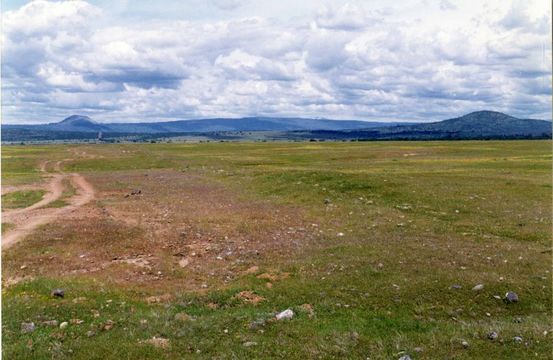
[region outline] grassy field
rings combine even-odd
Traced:
[[[39,164],[45,160],[63,160],[63,171],[81,173],[96,187],[96,199],[80,211],[46,226],[3,253],[2,328],[5,359],[172,359],[191,358],[222,359],[279,358],[302,359],[396,359],[407,353],[413,359],[508,359],[550,358],[552,353],[551,205],[552,141],[463,141],[455,142],[277,143],[129,144],[36,147],[4,146],[2,152],[2,184],[15,187],[40,182]],[[291,320],[275,320],[275,313],[290,309],[296,314]],[[506,303],[502,299],[508,290],[518,293],[519,303]],[[64,299],[54,298],[49,293],[57,287],[66,290]],[[34,322],[36,330],[22,335],[23,322]],[[497,332],[497,340],[487,338],[490,332]],[[482,291],[471,290],[477,284],[484,284]]]
[[[17,191],[8,193],[2,196],[2,208],[6,209],[23,208],[30,206],[37,202],[41,200],[45,192],[42,190],[27,190],[23,191]]]

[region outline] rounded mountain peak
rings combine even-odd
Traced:
[[[74,125],[83,124],[96,124],[90,117],[81,115],[72,115],[59,122],[62,124],[70,124]]]

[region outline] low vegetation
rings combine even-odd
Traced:
[[[63,189],[64,189],[62,194],[60,198],[53,201],[46,205],[45,207],[50,208],[60,208],[68,205],[68,201],[67,200],[76,194],[75,188],[73,187],[68,179],[64,179],[62,182]]]
[[[13,228],[13,224],[9,223],[2,223],[1,226],[2,229],[1,230],[2,234],[7,231]]]
[[[2,207],[5,209],[24,208],[32,205],[37,202],[41,200],[45,193],[45,191],[41,190],[24,190],[22,191],[18,191],[12,192],[2,195]]]
[[[552,352],[551,303],[551,141],[463,141],[453,142],[123,144],[51,147],[49,157],[72,160],[63,163],[63,170],[81,173],[93,184],[97,192],[95,201],[65,218],[46,225],[3,254],[3,356],[7,358],[134,358],[141,359],[220,358],[308,358],[397,359],[407,354],[413,359],[548,358]],[[16,186],[39,181],[30,175],[46,156],[34,147],[7,146],[3,150],[3,165],[17,159],[2,170],[4,184]],[[287,309],[294,311],[292,319],[276,320],[275,315]],[[518,294],[517,303],[503,299],[508,291]],[[63,289],[64,297],[52,296],[53,289]]]

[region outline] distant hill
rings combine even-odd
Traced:
[[[34,127],[47,129],[59,131],[86,132],[93,132],[104,131],[108,129],[107,127],[97,123],[93,121],[90,117],[86,116],[76,115],[72,115],[57,123],[52,123],[44,125],[34,125]],[[29,126],[21,126],[26,128]]]
[[[285,135],[287,137],[338,140],[354,139],[369,140],[426,140],[469,139],[513,139],[552,138],[552,121],[516,118],[499,112],[489,111],[477,111],[463,116],[437,122],[390,126],[362,129],[335,131],[312,131],[304,132],[298,131]]]
[[[174,137],[189,134],[201,134],[204,138],[238,140],[252,137],[243,132],[267,132],[261,137],[267,139],[297,140],[314,139],[345,140],[385,140],[480,139],[551,138],[551,121],[516,118],[499,112],[489,111],[478,111],[460,117],[431,123],[394,123],[294,118],[253,117],[234,119],[219,118],[199,120],[185,120],[151,123],[110,123],[102,124],[95,122],[87,116],[73,115],[60,122],[40,125],[2,125],[2,141],[15,141],[77,139],[94,139],[101,130],[105,138],[120,138],[140,134],[142,139],[152,139],[158,137]]]
[[[476,111],[463,116],[438,122],[395,127],[380,130],[384,134],[408,134],[411,132],[417,132],[433,134],[440,134],[444,136],[458,138],[493,137],[499,136],[503,137],[516,136],[540,136],[543,134],[547,134],[551,135],[551,122],[542,120],[528,119],[521,119],[510,116],[503,113],[492,111]]]
[[[5,129],[13,128],[39,130],[96,132],[101,131],[112,132],[137,133],[195,132],[226,131],[278,131],[301,130],[332,130],[355,129],[382,126],[387,123],[376,122],[296,118],[251,117],[232,119],[219,118],[196,120],[182,120],[162,122],[114,123],[106,123],[102,124],[95,122],[87,116],[73,115],[59,122],[40,125],[2,125]]]
[[[18,141],[67,139],[67,136],[77,136],[76,139],[92,139],[100,131],[111,136],[117,136],[117,134],[162,134],[166,136],[171,134],[194,133],[249,131],[282,131],[305,130],[338,130],[359,129],[384,126],[388,123],[348,120],[338,120],[291,118],[252,117],[232,119],[219,118],[196,120],[184,120],[160,122],[128,123],[97,123],[87,116],[73,115],[59,122],[36,125],[2,125],[2,141]]]

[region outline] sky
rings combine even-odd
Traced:
[[[349,119],[380,121],[437,121],[484,109],[504,112],[517,117],[551,119],[552,105],[552,65],[551,2],[543,0],[490,0],[484,1],[450,0],[357,1],[263,0],[224,0],[152,1],[138,0],[44,1],[3,0],[2,5],[2,123],[53,123],[73,114],[87,115],[99,122],[127,122],[255,116]]]

